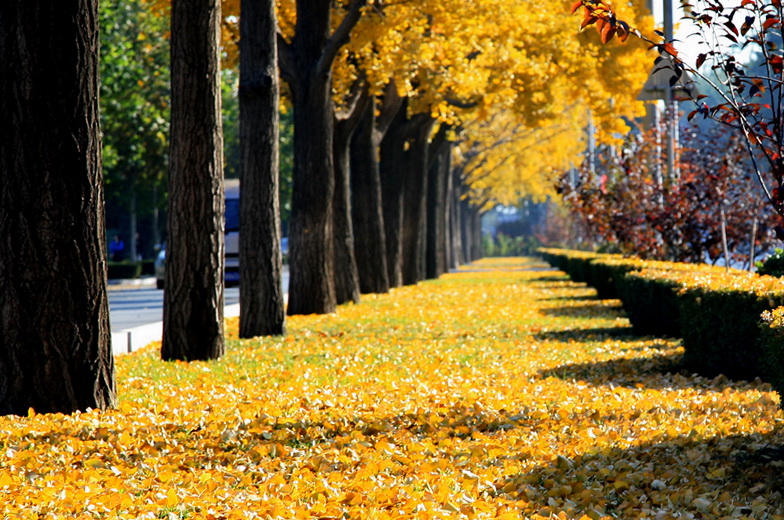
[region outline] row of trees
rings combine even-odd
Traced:
[[[594,118],[607,131],[618,127],[617,111],[636,111],[632,92],[613,86],[644,74],[640,47],[608,50],[593,44],[587,53],[569,38],[568,18],[528,0],[470,3],[459,1],[405,2],[296,0],[275,6],[267,0],[220,3],[216,0],[174,0],[171,7],[171,85],[168,163],[168,245],[162,357],[169,359],[209,359],[223,354],[223,185],[220,60],[239,54],[241,218],[241,333],[244,337],[283,332],[278,184],[278,77],[284,80],[283,94],[294,111],[294,154],[290,239],[291,278],[288,313],[332,312],[340,301],[357,300],[361,292],[383,292],[392,286],[420,281],[479,254],[478,213],[483,204],[512,189],[515,168],[497,157],[509,154],[520,165],[532,141],[584,118],[581,102],[593,107]],[[0,321],[3,346],[0,356],[0,413],[63,411],[111,406],[115,400],[106,293],[104,198],[100,148],[97,0],[72,0],[54,5],[37,0],[13,0],[0,6],[0,95],[2,102],[0,244]],[[127,182],[136,183],[143,173],[135,163],[151,158],[114,142],[106,157],[115,165],[127,164]],[[130,115],[120,106],[105,124],[110,127]],[[500,136],[511,122],[497,113],[513,115],[515,138]],[[615,71],[599,80],[581,81],[604,69]],[[511,173],[491,183],[491,170]],[[239,53],[229,46],[239,33]],[[628,14],[643,21],[638,12],[626,5]],[[153,81],[157,70],[136,81]],[[471,129],[484,128],[485,138]]]

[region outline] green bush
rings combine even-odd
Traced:
[[[107,273],[108,279],[130,279],[139,278],[142,272],[142,263],[126,261],[122,262],[108,262],[108,268]]]
[[[560,250],[551,248],[539,247],[541,248],[536,249],[536,254],[541,257],[544,261],[556,269],[558,266],[558,258]]]
[[[518,254],[514,238],[502,233],[498,233],[496,237],[497,247],[497,252],[496,256],[500,256],[504,257],[516,255]]]
[[[708,265],[653,261],[568,250],[541,248],[536,251],[550,264],[566,272],[575,281],[584,280],[595,288],[602,298],[619,296],[636,334],[683,337],[684,364],[693,371],[710,376],[721,374],[734,379],[751,379],[761,377],[771,382],[777,391],[784,394],[784,282],[779,278]],[[769,261],[765,272],[773,273],[774,260]],[[774,316],[760,326],[760,316]],[[778,253],[781,258],[784,265],[784,253]]]
[[[733,379],[751,379],[763,375],[761,360],[759,325],[761,312],[770,308],[769,302],[748,290],[728,288],[723,290],[696,287],[680,290],[681,327],[684,349],[684,366],[703,375],[712,376],[720,374]]]
[[[595,288],[600,299],[616,299],[620,297],[618,287],[626,273],[641,269],[640,260],[636,259],[620,258],[613,255],[605,255],[592,261],[590,267],[591,268],[590,279],[591,285]]]
[[[766,381],[770,382],[774,390],[778,392],[782,399],[779,406],[784,408],[784,307],[779,307],[770,311],[763,312],[761,316],[760,331],[761,366],[764,372],[763,376]]]
[[[773,254],[769,256],[763,261],[756,262],[755,265],[757,268],[757,273],[761,275],[768,275],[778,277],[784,277],[784,249],[776,248]]]
[[[482,243],[482,248],[484,256],[489,257],[493,257],[498,256],[495,242],[492,236],[488,234],[483,234],[481,239]]]
[[[146,260],[141,260],[141,275],[146,275],[153,276],[155,273],[155,269],[154,265],[155,261],[151,259]]]
[[[575,252],[567,257],[567,272],[573,282],[584,283],[589,283],[590,276],[591,262],[601,256],[601,255],[595,253],[581,252]]]
[[[675,282],[660,276],[658,270],[647,270],[640,272],[629,272],[620,275],[616,287],[626,313],[635,333],[641,335],[654,335],[674,337],[680,336],[681,330],[680,326],[678,296],[675,292],[679,285]]]
[[[482,235],[482,244],[484,255],[488,257],[509,256],[528,256],[537,254],[541,244],[539,240],[532,236],[522,237],[513,237],[499,232],[495,238],[488,234]]]

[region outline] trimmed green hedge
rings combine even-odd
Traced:
[[[764,373],[764,379],[770,382],[774,390],[776,390],[784,400],[784,306],[768,311],[763,312],[760,327],[760,340],[761,362]],[[784,402],[780,405],[784,408]]]
[[[135,262],[108,262],[108,269],[107,273],[108,279],[130,279],[139,278],[142,273],[142,264]]]
[[[546,250],[542,254],[546,261],[557,267],[566,266],[565,272],[575,281],[585,281],[595,287],[602,298],[619,297],[636,333],[643,335],[679,336],[683,339],[685,366],[696,372],[712,376],[719,374],[736,379],[751,379],[760,377],[771,382],[775,389],[784,395],[784,280],[777,278],[702,264],[687,264],[647,261],[631,258],[619,258],[615,255],[588,254],[582,251]],[[776,316],[763,323],[765,315]]]
[[[638,335],[654,335],[674,337],[679,337],[681,331],[678,300],[676,292],[677,284],[671,280],[658,276],[659,270],[647,270],[645,271],[633,271],[622,274],[618,284],[618,293],[633,329]]]

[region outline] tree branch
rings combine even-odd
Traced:
[[[370,97],[368,86],[362,74],[351,86],[347,104],[343,110],[334,112],[337,122],[344,122],[350,127],[354,127],[358,124],[359,120],[369,105],[371,96]]]
[[[469,109],[474,108],[479,105],[479,101],[468,101],[468,102],[456,99],[457,98],[446,97],[445,100],[449,105],[459,108],[464,109]]]
[[[282,79],[290,85],[292,84],[296,77],[296,69],[294,61],[294,54],[290,44],[286,41],[281,33],[277,33],[278,60],[278,64],[281,76]]]
[[[359,21],[362,15],[362,9],[366,4],[368,0],[352,0],[345,16],[336,30],[328,39],[325,46],[316,68],[316,74],[321,75],[325,74],[330,70],[340,48],[348,42],[351,31]]]
[[[385,87],[380,113],[376,120],[376,126],[375,130],[378,136],[379,142],[386,133],[392,121],[397,113],[403,105],[403,97],[400,96],[394,82],[389,82]]]

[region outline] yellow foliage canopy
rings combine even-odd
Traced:
[[[380,94],[387,83],[394,82],[400,94],[410,97],[410,111],[428,113],[439,121],[462,128],[459,161],[472,156],[473,164],[461,164],[475,197],[509,203],[524,195],[542,197],[551,193],[552,173],[579,161],[578,154],[585,147],[584,130],[590,113],[600,142],[612,141],[629,130],[623,119],[640,116],[644,110],[636,97],[648,74],[650,58],[643,42],[631,40],[624,45],[602,45],[598,34],[590,30],[574,38],[574,22],[565,3],[541,3],[533,0],[484,0],[475,3],[462,0],[418,0],[414,2],[369,2],[334,68],[334,96],[339,105],[360,77],[367,81],[373,94]],[[224,50],[229,65],[236,64],[239,12],[239,0],[223,0]],[[645,30],[653,24],[640,0],[617,5],[618,15]],[[288,41],[293,36],[296,13],[296,0],[278,0],[278,16],[281,32]],[[339,25],[349,0],[343,0],[334,4],[333,26]],[[149,0],[160,8],[171,0]]]

